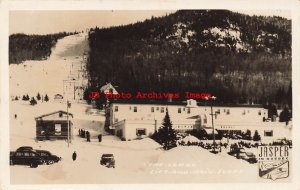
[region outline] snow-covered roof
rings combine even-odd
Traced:
[[[46,114],[36,117],[35,116],[35,120],[37,120],[48,116],[57,114],[58,113],[62,113],[66,115],[68,114],[73,117],[73,114],[72,113],[68,113],[64,111],[60,110],[58,111]]]
[[[103,91],[108,90],[113,89],[115,92],[115,89],[112,85],[111,83],[107,83],[107,84],[102,86],[100,89],[101,92],[105,92]]]
[[[186,136],[186,137],[182,139],[185,143],[190,142],[201,142],[199,139],[194,136],[190,135]]]
[[[55,94],[54,97],[55,99],[59,99],[57,98],[61,99],[64,97],[60,94]]]

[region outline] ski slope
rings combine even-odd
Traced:
[[[73,75],[75,76],[79,73],[76,73],[75,67],[80,64],[84,61],[82,57],[84,53],[88,51],[88,41],[86,40],[87,34],[81,32],[80,34],[68,36],[59,40],[56,45],[52,50],[52,54],[50,56],[47,60],[36,61],[30,60],[31,61],[26,61],[22,64],[9,64],[9,71],[10,77],[9,81],[10,85],[10,96],[22,96],[27,94],[31,97],[36,96],[38,92],[42,95],[46,94],[51,98],[56,94],[63,94],[63,81],[69,79]]]

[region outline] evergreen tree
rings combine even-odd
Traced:
[[[291,114],[289,110],[288,106],[285,106],[284,110],[280,113],[279,120],[281,122],[286,122],[290,121],[291,117]]]
[[[44,101],[48,102],[49,100],[49,98],[47,94],[46,94],[44,98]]]
[[[40,93],[38,93],[36,98],[37,98],[38,101],[42,100],[41,99]]]
[[[252,140],[251,133],[250,129],[249,131],[248,129],[245,134],[245,135],[244,139],[247,140]]]
[[[279,117],[278,116],[277,108],[275,104],[269,104],[268,109],[268,118],[272,118],[273,120],[273,116]]]
[[[27,101],[30,100],[29,95],[27,93],[26,98]]]
[[[257,130],[256,129],[253,137],[253,141],[260,141],[261,139],[261,138]]]
[[[158,132],[156,129],[155,132],[151,135],[150,139],[151,138],[157,142],[161,144],[160,140],[158,139],[160,139],[159,136]]]
[[[19,100],[17,95],[15,98],[16,102],[17,101]]]
[[[33,96],[30,101],[30,105],[34,105],[33,106],[37,104],[37,102]]]
[[[23,95],[22,100],[25,101],[26,101],[26,97],[27,96]]]
[[[176,135],[175,131],[172,127],[172,125],[168,112],[168,108],[166,111],[166,114],[162,124],[162,126],[158,131],[156,135],[157,142],[163,145],[163,148],[166,150],[168,150],[174,147],[176,147]]]

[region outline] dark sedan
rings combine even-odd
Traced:
[[[43,159],[45,164],[46,163],[48,165],[59,162],[61,159],[61,158],[57,156],[52,154],[48,151],[42,150],[36,150],[36,151]]]
[[[115,160],[113,154],[103,154],[101,157],[100,164],[105,166],[109,168],[115,168]]]
[[[44,161],[42,157],[36,152],[32,150],[21,150],[14,152],[10,152],[10,165],[27,165],[31,167],[31,168],[35,168],[44,163]]]

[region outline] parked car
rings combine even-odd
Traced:
[[[33,150],[26,150],[22,149],[15,152],[10,152],[10,165],[27,165],[31,167],[31,168],[35,168],[44,163],[44,161],[42,157],[36,152]]]
[[[59,162],[61,159],[61,158],[57,156],[52,154],[48,151],[44,150],[36,150],[36,151],[43,159],[45,164],[49,165],[55,163]]]
[[[101,157],[100,164],[105,166],[109,168],[113,167],[114,169],[115,167],[115,162],[114,155],[112,154],[103,154]]]
[[[240,158],[249,162],[250,163],[257,163],[257,160],[255,154],[254,154],[251,152],[240,152]]]
[[[16,151],[30,150],[33,150],[33,148],[29,146],[21,146],[23,147],[19,147]]]

